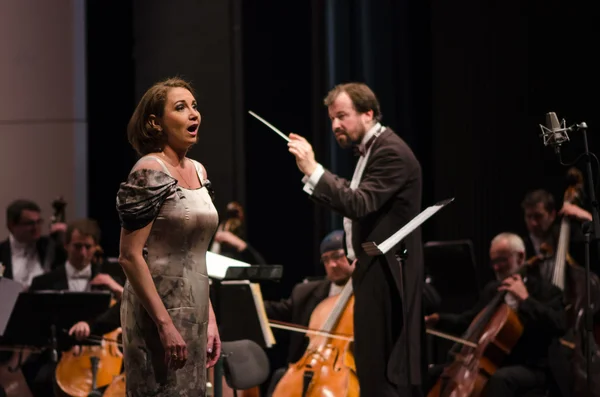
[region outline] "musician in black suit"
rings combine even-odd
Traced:
[[[385,258],[368,256],[360,244],[367,242],[381,243],[415,217],[421,210],[421,166],[409,146],[389,128],[380,123],[381,115],[378,100],[369,87],[359,82],[336,86],[325,99],[336,140],[344,149],[355,145],[360,155],[352,180],[347,180],[335,175],[316,162],[311,145],[301,136],[290,134],[289,151],[295,156],[298,167],[303,174],[304,189],[314,201],[343,215],[347,249],[349,258],[358,260],[352,277],[355,296],[354,322],[356,366],[362,395],[383,397],[420,395],[423,346],[423,316],[421,304],[424,278],[420,229],[415,230],[404,241],[409,256],[403,267],[404,284],[401,280],[401,269],[395,257],[397,247],[389,251]],[[407,308],[406,325],[403,320],[403,306]],[[407,288],[404,292],[405,302],[401,299],[402,284]]]
[[[326,279],[299,283],[293,288],[290,298],[279,301],[265,301],[266,316],[271,320],[276,320],[308,327],[312,313],[319,304],[328,297],[338,295],[350,279],[355,265],[349,261],[344,251],[344,232],[339,229],[328,234],[322,241],[320,245],[321,261],[324,266],[327,275]],[[288,364],[294,363],[302,357],[308,345],[308,339],[304,334],[295,332],[290,335],[287,359]],[[282,368],[274,372],[267,397],[271,395],[277,383],[288,368]]]
[[[101,273],[99,266],[91,264],[96,248],[100,242],[100,230],[96,221],[89,219],[80,219],[68,224],[65,237],[65,246],[67,254],[67,260],[60,266],[48,273],[40,275],[34,278],[31,284],[30,291],[52,290],[84,292],[96,289],[110,290],[116,298],[120,299],[123,289],[122,285],[107,274]],[[40,355],[31,357],[23,366],[23,372],[29,386],[35,397],[51,395],[53,384],[54,367],[48,354],[44,353]]]
[[[100,336],[112,332],[121,326],[120,317],[120,303],[112,306],[106,311],[92,321],[88,322],[84,321],[79,322],[72,326],[69,331],[69,335],[72,335],[77,340],[81,341],[87,338],[91,335]]]
[[[27,289],[33,278],[55,268],[65,261],[66,253],[55,237],[67,227],[61,223],[53,223],[50,228],[51,236],[41,236],[43,220],[40,207],[32,201],[19,199],[13,202],[6,208],[6,218],[9,237],[0,244],[0,275],[19,282]]]
[[[563,203],[562,208],[558,212],[556,203],[552,194],[542,189],[528,191],[521,204],[523,211],[524,219],[527,232],[522,234],[527,253],[532,256],[542,254],[541,249],[544,242],[552,250],[556,250],[559,238],[562,216],[568,216],[572,223],[569,232],[569,253],[579,265],[584,266],[584,238],[581,226],[582,222],[591,221],[592,217],[590,212],[574,204],[567,202]],[[598,266],[596,262],[597,250],[591,249],[591,269],[598,272]],[[553,267],[549,267],[546,271],[551,271]],[[551,275],[545,275],[550,279]]]
[[[534,392],[544,394],[548,388],[565,396],[568,391],[568,381],[564,376],[568,369],[564,366],[564,373],[552,373],[549,364],[549,349],[566,332],[566,321],[565,306],[561,290],[544,279],[537,264],[525,265],[525,247],[523,241],[518,235],[511,233],[501,233],[492,240],[490,247],[490,261],[497,278],[484,287],[479,301],[472,309],[460,314],[436,313],[425,317],[426,324],[451,334],[459,335],[466,331],[472,321],[493,299],[499,291],[507,291],[503,301],[515,311],[523,327],[523,331],[516,344],[502,363],[500,368],[492,375],[487,384],[486,397],[499,397],[524,396]],[[443,370],[443,366],[439,366],[431,370],[430,388],[434,384]],[[523,266],[527,266],[523,276],[516,274]]]
[[[64,290],[81,292],[90,291],[94,289],[107,289],[114,293],[119,299],[123,290],[122,285],[107,274],[100,273],[100,266],[92,264],[96,248],[99,244],[100,238],[100,230],[96,221],[89,219],[80,219],[69,224],[67,228],[65,245],[67,253],[67,260],[51,272],[35,277],[31,284],[30,290]]]

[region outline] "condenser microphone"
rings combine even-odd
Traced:
[[[557,117],[555,112],[550,112],[546,114],[546,121],[545,126],[540,124],[542,131],[541,135],[545,146],[553,146],[555,153],[560,154],[560,147],[564,142],[569,141],[569,137],[567,133],[572,128],[567,128],[564,118],[560,123]]]

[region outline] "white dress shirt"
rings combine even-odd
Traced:
[[[11,253],[12,266],[13,280],[21,283],[25,287],[29,287],[33,278],[44,273],[35,243],[31,244],[24,244],[17,241],[12,234],[9,234],[9,238]]]
[[[92,277],[91,264],[89,264],[81,270],[77,270],[68,260],[65,265],[66,273],[69,287],[69,291],[82,292],[88,291],[89,283]]]
[[[350,189],[355,190],[358,186],[360,182],[370,154],[372,146],[372,143],[366,151],[364,150],[367,142],[374,136],[378,136],[385,129],[380,123],[376,123],[363,137],[358,147],[365,154],[360,156],[356,165],[353,177],[350,184]],[[313,194],[314,188],[324,173],[324,169],[322,165],[318,164],[314,172],[308,177],[305,176],[302,180],[305,184],[303,190],[309,194]],[[343,222],[346,240],[347,257],[352,261],[356,258],[354,249],[352,245],[352,220],[348,218],[344,217]]]
[[[330,285],[330,288],[328,296],[330,297],[332,296],[339,295],[342,291],[344,287],[345,286],[340,286],[332,282]]]

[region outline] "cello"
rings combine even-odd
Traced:
[[[600,350],[597,345],[600,341],[600,325],[596,322],[594,326],[594,339],[590,341],[591,356],[595,358],[591,371],[593,375],[591,381],[591,395],[587,380],[587,362],[584,352],[586,333],[584,325],[586,306],[586,291],[587,287],[585,269],[575,262],[569,254],[568,249],[570,244],[571,222],[566,215],[561,220],[560,230],[555,252],[553,266],[550,273],[552,283],[563,291],[567,305],[567,323],[568,331],[565,339],[574,345],[572,361],[570,359],[573,378],[573,393],[574,397],[600,396]],[[564,194],[564,203],[580,204],[583,188],[583,176],[577,168],[573,167],[567,171],[568,186]],[[600,280],[595,273],[590,273],[590,300],[593,306],[592,310],[597,314],[600,307]]]
[[[118,339],[122,331],[121,327],[105,335],[101,338],[99,345],[81,346],[74,346],[68,351],[63,353],[55,370],[56,385],[55,392],[57,397],[73,397],[102,396],[100,388],[110,385],[122,372],[123,356]],[[111,307],[118,303],[114,298],[111,302]]]
[[[296,362],[291,364],[277,385],[273,393],[273,397],[316,397],[337,396],[358,397],[360,392],[352,348],[352,339],[336,337],[332,335],[354,335],[353,318],[354,298],[351,279],[349,280],[339,295],[329,297],[317,305],[310,317],[309,329],[318,329],[318,332],[308,333],[309,343],[304,355]]]
[[[509,355],[523,334],[524,327],[515,311],[508,306],[504,300],[507,291],[499,291],[485,307],[475,317],[462,337],[462,341],[454,345],[450,352],[454,357],[454,361],[448,365],[427,395],[427,397],[477,397],[485,395],[486,386],[488,381],[501,365],[503,360]],[[537,266],[546,258],[540,255],[527,261],[516,273],[522,276],[531,266]]]

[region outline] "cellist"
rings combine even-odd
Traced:
[[[350,262],[344,251],[344,230],[334,230],[323,239],[320,245],[321,262],[325,268],[326,276],[325,280],[310,281],[297,284],[293,289],[289,298],[281,301],[265,301],[266,316],[271,320],[277,320],[291,323],[302,326],[308,326],[312,312],[326,298],[339,294],[350,278],[354,269],[354,263]],[[289,341],[288,353],[286,360],[288,364],[293,363],[300,359],[306,350],[308,339],[303,333],[291,333]],[[274,391],[277,383],[284,374],[287,368],[280,368],[273,373],[267,397]]]
[[[480,299],[473,309],[461,314],[437,313],[425,317],[425,323],[429,327],[454,334],[460,334],[466,329],[476,316],[492,299],[498,291],[507,291],[505,301],[516,313],[523,327],[523,332],[518,341],[499,369],[493,374],[487,383],[487,397],[502,397],[521,396],[528,392],[557,386],[554,381],[562,382],[561,378],[548,372],[548,350],[551,344],[563,335],[566,329],[566,320],[562,291],[542,278],[536,265],[526,265],[524,241],[517,235],[512,233],[501,233],[492,240],[489,253],[491,265],[497,279],[490,282],[483,289]],[[432,383],[436,381],[444,368],[438,366],[431,370]],[[515,273],[524,266],[527,266],[523,277]],[[568,390],[566,385],[558,384],[561,392]]]
[[[110,276],[101,272],[99,267],[91,263],[94,255],[96,246],[100,243],[100,230],[96,222],[91,219],[80,219],[69,223],[67,227],[65,246],[67,261],[50,272],[33,278],[30,289],[31,291],[50,290],[76,291],[80,292],[89,291],[93,288],[103,288],[109,290],[119,297],[123,290],[122,285]],[[32,357],[23,366],[23,372],[35,397],[53,395],[52,391],[54,383],[54,366],[47,354]]]

